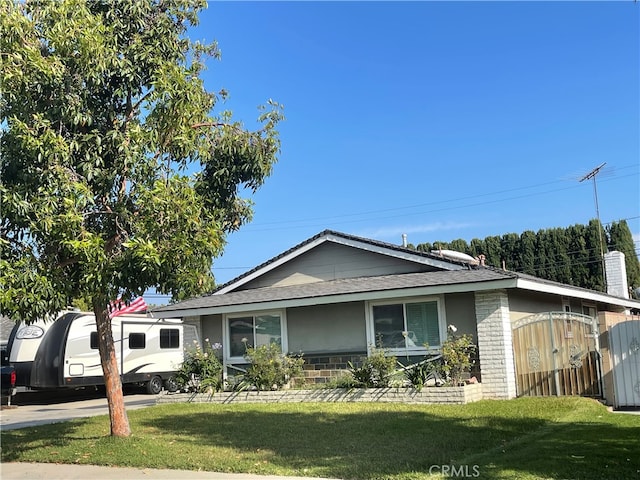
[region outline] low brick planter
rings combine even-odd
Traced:
[[[481,383],[455,387],[426,387],[419,391],[412,388],[348,389],[324,389],[265,391],[222,392],[210,394],[178,393],[161,395],[156,403],[215,403],[219,404],[240,403],[273,403],[316,402],[376,402],[426,404],[463,404],[477,401],[483,399]]]

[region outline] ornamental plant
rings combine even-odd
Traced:
[[[380,348],[372,348],[369,356],[364,359],[360,367],[356,367],[349,361],[349,367],[355,383],[354,386],[364,388],[385,388],[390,386],[392,376],[395,372],[395,368],[398,362],[396,357],[392,355],[387,355],[386,349]]]
[[[245,386],[250,386],[254,387],[258,390],[278,390],[288,383],[292,378],[302,376],[304,360],[301,355],[283,355],[280,346],[274,343],[269,343],[271,344],[254,347],[246,347],[245,357],[251,364],[247,370],[243,375],[243,380],[241,383]]]
[[[211,344],[207,338],[203,348],[198,343],[194,341],[196,347],[185,353],[185,358],[180,370],[176,373],[174,378],[181,389],[199,393],[220,391],[223,387],[223,381],[222,377],[223,367],[217,355],[217,351],[221,349],[221,344],[217,343]]]
[[[455,335],[457,328],[453,325],[449,325],[448,330],[448,337],[442,346],[442,370],[452,385],[456,386],[464,384],[463,378],[465,373],[469,373],[473,364],[472,356],[476,349],[476,347],[472,340],[472,335],[466,334],[459,336]]]

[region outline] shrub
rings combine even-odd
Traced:
[[[264,345],[256,347],[247,347],[245,357],[251,364],[247,370],[243,375],[243,383],[253,386],[258,390],[270,390],[282,388],[286,384],[294,377],[298,377],[303,375],[303,368],[304,360],[301,354],[296,356],[288,355],[283,355],[279,346],[273,342],[268,345]]]
[[[455,335],[456,330],[455,326],[451,325],[448,328],[449,332],[448,337],[442,346],[442,369],[449,381],[454,386],[464,384],[463,377],[465,373],[469,373],[473,364],[471,358],[476,348],[472,341],[471,335],[467,334],[459,336]]]
[[[182,365],[174,377],[180,388],[184,390],[196,392],[205,392],[218,391],[222,390],[223,384],[222,373],[223,367],[215,352],[221,348],[220,344],[212,344],[206,338],[203,349],[196,343],[195,348],[185,353],[185,357]]]
[[[442,366],[442,357],[435,359],[431,359],[427,358],[421,362],[411,366],[405,370],[405,377],[414,388],[419,391],[432,380],[436,385],[443,375]]]
[[[370,355],[363,360],[362,366],[356,367],[349,361],[350,370],[354,380],[354,387],[375,388],[385,388],[390,386],[392,376],[395,372],[395,368],[397,364],[397,358],[394,356],[388,356],[385,349],[379,348],[372,348]]]

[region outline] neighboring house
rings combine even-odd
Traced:
[[[222,357],[227,373],[247,363],[243,356],[245,346],[277,342],[285,352],[305,354],[307,377],[323,382],[337,370],[347,368],[347,361],[357,361],[378,343],[403,360],[419,359],[428,353],[438,352],[451,323],[457,327],[457,334],[471,333],[478,346],[480,373],[484,396],[488,398],[511,398],[516,396],[516,376],[513,349],[513,325],[526,317],[547,312],[577,312],[594,318],[599,311],[622,312],[640,308],[638,301],[544,280],[531,276],[484,266],[469,258],[421,252],[395,245],[328,230],[313,237],[221,286],[211,294],[155,309],[152,313],[155,317],[180,317],[198,327],[201,338],[222,344]]]

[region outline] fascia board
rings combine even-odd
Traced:
[[[458,284],[396,289],[322,296],[318,297],[307,297],[303,298],[239,304],[185,309],[162,312],[156,312],[155,316],[159,318],[165,317],[180,317],[229,313],[235,313],[248,311],[278,309],[359,301],[392,299],[413,296],[424,296],[453,293],[458,293],[514,288],[516,280],[510,278],[501,280]]]
[[[555,285],[523,279],[518,279],[517,284],[518,288],[540,292],[572,297],[576,297],[597,302],[612,304],[627,308],[640,308],[640,301],[615,297],[598,292],[574,289],[560,285]]]

